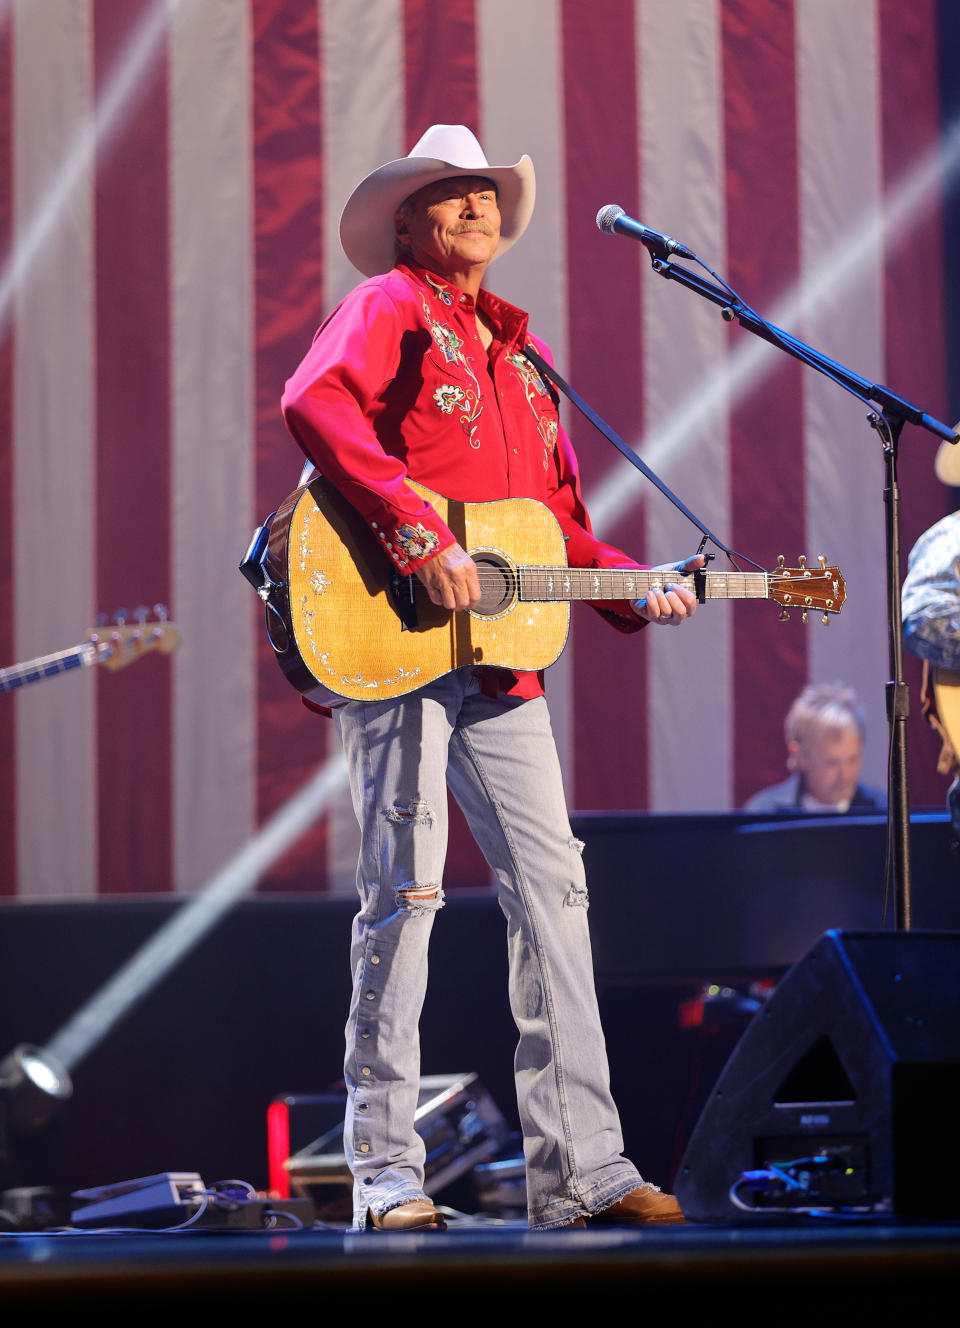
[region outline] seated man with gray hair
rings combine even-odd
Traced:
[[[792,773],[787,780],[756,792],[744,805],[747,811],[805,811],[841,813],[881,809],[887,804],[884,792],[859,783],[865,723],[863,711],[853,689],[841,683],[808,685],[790,706],[784,725],[788,768]]]

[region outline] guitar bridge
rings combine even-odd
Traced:
[[[405,577],[394,571],[390,576],[389,591],[393,607],[401,622],[402,630],[414,630],[419,626],[415,597],[415,577]]]

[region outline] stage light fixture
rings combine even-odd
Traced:
[[[73,1095],[72,1079],[56,1057],[30,1044],[20,1044],[0,1062],[0,1166],[6,1167],[14,1151],[16,1143],[46,1125],[62,1104]]]
[[[0,1101],[6,1126],[11,1131],[25,1133],[42,1127],[73,1094],[73,1085],[69,1074],[56,1058],[40,1048],[27,1044],[21,1044],[8,1054],[0,1064]]]

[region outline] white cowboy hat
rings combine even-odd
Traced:
[[[466,126],[437,124],[428,129],[406,157],[390,161],[367,175],[354,189],[343,208],[340,220],[340,241],[348,260],[367,277],[388,271],[395,264],[394,216],[401,203],[417,190],[437,180],[460,176],[482,175],[496,183],[501,217],[501,238],[494,257],[501,255],[522,235],[532,216],[535,194],[535,179],[532,161],[526,153],[514,166],[494,167],[489,164],[476,137]]]
[[[944,441],[940,445],[935,457],[935,474],[940,481],[949,486],[960,487],[960,443],[955,444]],[[955,427],[955,432],[960,433],[960,422]]]

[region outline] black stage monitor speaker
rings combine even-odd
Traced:
[[[806,1212],[861,1213],[924,1218],[960,1217],[960,1153],[954,1137],[960,1112],[960,932],[880,933],[829,931],[786,973],[762,1009],[753,1018],[726,1065],[695,1127],[675,1180],[676,1193],[688,1218],[695,1221],[759,1220]]]

